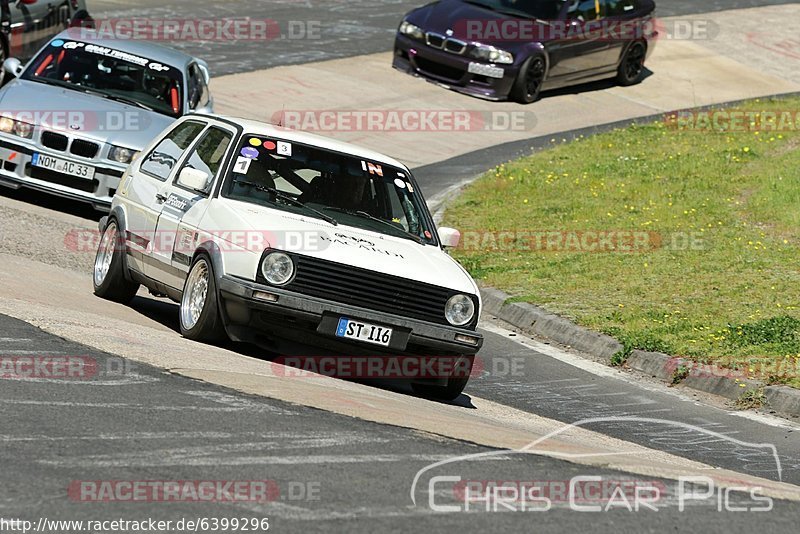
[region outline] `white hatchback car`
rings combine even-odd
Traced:
[[[156,296],[166,296],[180,303],[180,330],[185,337],[206,342],[222,338],[251,342],[279,351],[295,351],[299,345],[338,356],[396,355],[404,359],[448,357],[458,362],[449,376],[416,374],[411,381],[415,392],[433,398],[454,399],[467,383],[474,358],[484,339],[476,330],[480,307],[479,289],[468,274],[444,249],[457,246],[460,235],[455,229],[437,229],[409,168],[383,155],[326,138],[241,119],[194,114],[180,120],[144,150],[127,171],[114,198],[110,215],[100,222],[101,240],[94,267],[95,295],[127,304],[144,284]]]

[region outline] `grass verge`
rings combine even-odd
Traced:
[[[535,303],[593,329],[615,336],[627,347],[665,352],[705,363],[717,363],[743,371],[756,378],[800,387],[800,276],[797,259],[800,248],[800,111],[800,99],[754,100],[710,117],[723,118],[716,129],[701,121],[664,121],[623,129],[560,145],[554,139],[552,148],[496,168],[470,186],[446,212],[445,223],[461,229],[465,239],[453,255],[476,277],[515,296],[514,300]],[[742,117],[741,112],[757,112],[739,123],[726,123],[724,117]],[[786,123],[787,112],[793,112],[794,123]]]

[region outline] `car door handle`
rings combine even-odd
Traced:
[[[155,196],[156,200],[159,204],[164,204],[162,203],[166,202],[168,197],[159,193]]]

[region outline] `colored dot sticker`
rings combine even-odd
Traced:
[[[250,147],[246,147],[241,150],[241,155],[245,157],[251,159],[257,159],[259,154],[257,149]]]
[[[66,43],[62,40],[58,39],[51,42],[51,46],[56,47],[64,47],[62,46]]]
[[[424,230],[424,234],[426,238],[431,239],[432,237],[432,236],[431,232],[426,230],[425,232]]]
[[[277,147],[276,143],[272,141],[264,141],[263,146],[265,149],[270,150],[275,150]]]
[[[406,182],[406,185],[409,191],[409,192],[413,193],[414,191],[412,184],[410,182]]]
[[[394,180],[395,186],[401,189],[405,189],[406,187],[406,183],[402,180],[398,178]]]
[[[261,146],[262,142],[260,139],[255,138],[251,138],[249,141],[250,145],[254,146],[255,147]]]

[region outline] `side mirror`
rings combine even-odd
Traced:
[[[180,172],[178,180],[178,184],[187,188],[202,192],[206,190],[207,186],[209,185],[210,175],[203,171],[187,167]]]
[[[439,239],[441,243],[444,248],[455,248],[459,245],[461,238],[461,234],[458,230],[451,228],[443,227],[438,230]]]
[[[19,59],[11,57],[5,60],[3,64],[3,70],[15,78],[22,74],[24,67],[22,63]]]

